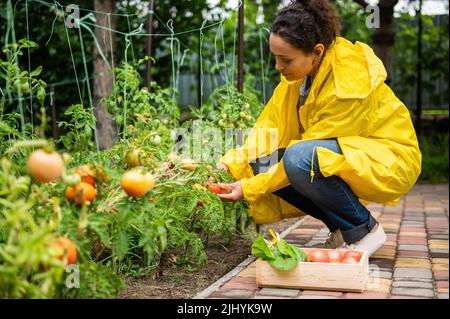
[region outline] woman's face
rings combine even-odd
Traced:
[[[270,50],[275,57],[276,63],[275,68],[289,81],[293,81],[298,80],[307,75],[314,75],[312,71],[317,71],[314,64],[318,62],[323,54],[323,45],[321,44],[316,45],[315,50],[311,53],[306,53],[302,50],[295,47],[286,41],[281,37],[271,32],[269,40]]]

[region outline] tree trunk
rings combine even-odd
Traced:
[[[94,50],[94,86],[93,93],[94,111],[96,119],[99,145],[100,149],[105,149],[110,148],[114,145],[117,134],[117,125],[113,120],[112,116],[108,111],[106,105],[100,102],[101,99],[108,96],[112,93],[113,77],[112,70],[115,45],[115,34],[103,28],[95,28],[95,35],[102,53],[109,63],[106,63],[101,56],[99,48],[95,45]],[[115,9],[116,0],[94,0],[94,7],[96,11],[110,13],[114,13]],[[116,23],[114,16],[100,13],[96,14],[96,24],[108,28],[115,29]]]
[[[372,36],[374,52],[382,61],[386,69],[387,75],[386,83],[389,84],[391,80],[392,68],[392,61],[393,49],[395,42],[395,31],[394,8],[398,1],[399,0],[379,0],[378,4],[380,16],[380,23],[379,28],[376,28]],[[365,9],[368,5],[365,0],[354,0]]]

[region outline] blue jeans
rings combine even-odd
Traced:
[[[358,198],[344,181],[337,176],[324,177],[320,172],[316,152],[314,156],[313,168],[314,176],[312,183],[310,174],[313,155],[316,147],[323,147],[337,153],[343,154],[336,139],[327,139],[323,140],[313,140],[301,142],[293,145],[285,151],[281,148],[278,155],[279,159],[283,158],[283,162],[286,174],[291,185],[277,191],[273,193],[307,214],[324,222],[330,231],[341,230],[344,240],[348,244],[354,243],[367,235],[377,223],[366,207],[359,202]],[[267,167],[257,161],[252,167],[255,174],[266,171]]]

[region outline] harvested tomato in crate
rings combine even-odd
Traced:
[[[269,243],[263,239],[256,240],[251,250],[259,257],[256,261],[256,283],[258,287],[269,287],[303,289],[359,292],[363,292],[369,277],[369,264],[367,251],[352,250],[346,249],[329,249],[301,248],[287,243],[274,236],[274,243]],[[266,247],[264,243],[268,243]]]

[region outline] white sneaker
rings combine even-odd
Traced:
[[[341,233],[340,229],[336,229],[334,232],[330,232],[326,241],[323,243],[313,245],[310,247],[319,248],[333,249],[341,247],[344,243],[344,240]]]
[[[347,246],[353,249],[358,250],[366,250],[369,257],[375,253],[385,242],[388,239],[381,225],[377,223],[376,229],[369,233],[363,238],[359,241]]]

